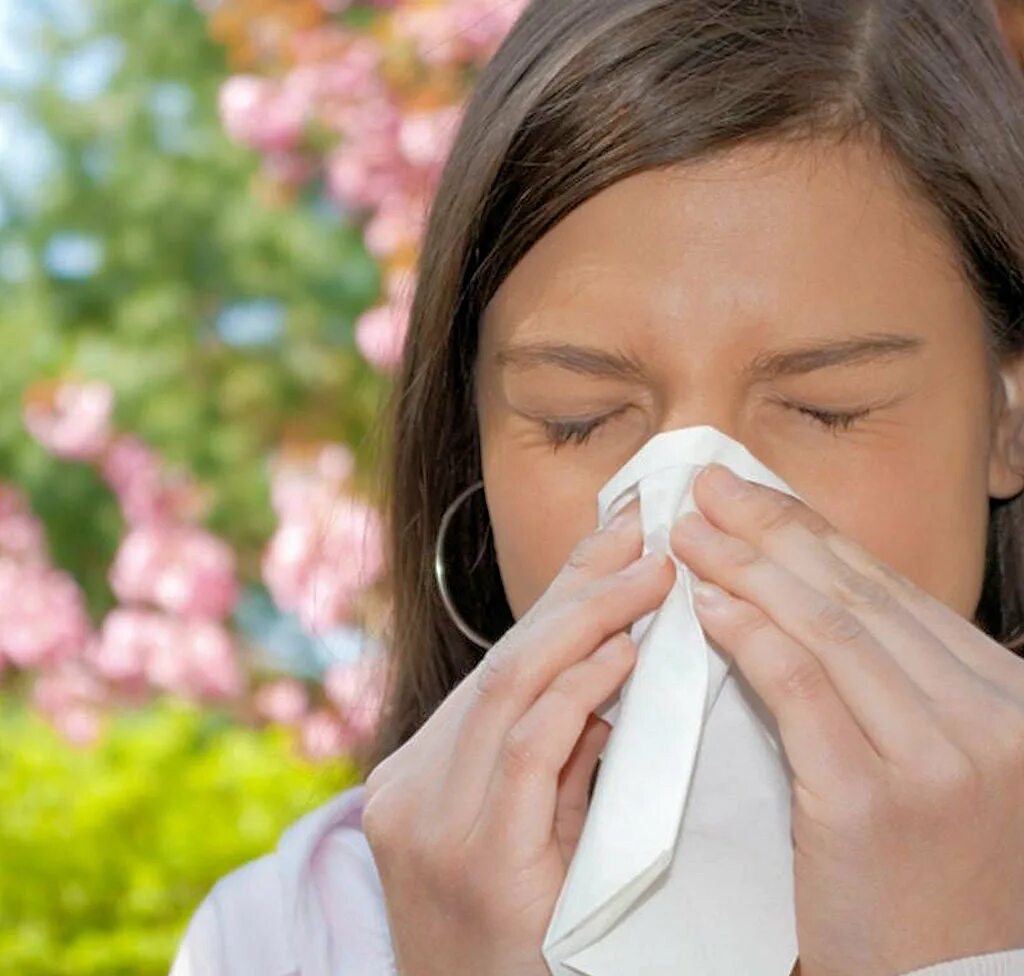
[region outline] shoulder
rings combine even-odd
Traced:
[[[286,829],[274,851],[220,878],[194,913],[171,970],[171,976],[343,976],[350,973],[364,976],[389,976],[395,972],[382,890],[374,861],[361,827],[364,787],[356,786],[342,792]]]

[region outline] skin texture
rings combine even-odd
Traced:
[[[940,225],[897,184],[874,152],[858,144],[743,148],[722,159],[627,178],[584,203],[539,241],[505,280],[484,314],[477,381],[485,488],[505,590],[517,617],[539,596],[577,541],[596,524],[596,491],[655,432],[708,423],[739,440],[844,532],[964,615],[973,615],[981,589],[988,496],[1009,497],[1023,488],[1019,461],[994,452],[993,398],[1002,392],[987,374],[982,316]],[[741,367],[765,350],[874,332],[919,336],[927,345],[914,355],[836,367],[751,386],[741,378]],[[497,350],[526,341],[556,341],[632,351],[651,377],[646,383],[592,378],[553,366],[498,369]],[[586,443],[551,448],[537,419],[589,419],[620,409],[629,408],[594,431]],[[796,407],[851,411],[894,400],[844,431],[830,431]]]
[[[941,960],[1024,946],[1024,823],[1024,664],[971,623],[981,588],[989,497],[1010,498],[1024,489],[1024,364],[989,360],[982,318],[942,224],[907,192],[871,146],[850,143],[744,147],[718,159],[629,177],[584,203],[548,232],[514,268],[485,311],[476,379],[485,487],[502,576],[516,622],[410,740],[370,773],[363,825],[380,870],[400,972],[407,976],[462,972],[547,976],[539,948],[586,813],[587,787],[608,728],[590,713],[630,672],[636,652],[623,630],[663,599],[674,577],[671,563],[655,558],[624,574],[642,548],[637,520],[595,532],[597,490],[649,437],[675,427],[710,424],[742,442],[807,500],[808,505],[762,487],[731,495],[700,474],[693,493],[700,512],[677,522],[671,540],[676,555],[725,600],[724,609],[699,604],[702,623],[775,715],[794,774],[793,811],[800,976],[894,976]],[[772,352],[883,333],[901,338],[913,351],[769,378],[748,369]],[[510,347],[528,342],[582,345],[633,358],[633,376],[593,376],[549,362],[507,360]],[[554,445],[547,424],[605,416],[588,438]],[[850,412],[872,411],[832,431],[805,411]]]

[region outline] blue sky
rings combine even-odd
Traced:
[[[89,27],[89,0],[0,0],[0,174],[18,195],[30,194],[38,178],[46,172],[51,154],[48,139],[25,116],[19,104],[18,92],[31,88],[46,72],[48,66],[34,46],[33,36],[40,26],[51,24],[72,35]],[[100,93],[120,61],[123,51],[119,39],[109,38],[87,46],[55,68],[60,86],[69,97],[85,100]]]

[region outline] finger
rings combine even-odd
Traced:
[[[592,713],[587,718],[583,731],[560,776],[555,816],[555,831],[566,868],[571,859],[579,840],[590,802],[590,787],[600,754],[610,735],[612,725]]]
[[[539,612],[547,606],[575,593],[587,585],[621,569],[641,556],[643,552],[643,538],[639,502],[636,497],[602,527],[597,529],[577,544],[556,576],[529,612]]]
[[[796,777],[813,794],[834,796],[851,782],[860,780],[877,766],[880,755],[839,696],[826,670],[815,656],[779,628],[759,609],[711,584],[702,584],[695,594],[694,606],[706,634],[733,662],[776,719],[784,750]]]
[[[591,713],[624,682],[635,662],[636,646],[626,634],[617,634],[604,642],[588,657],[561,673],[531,707],[508,732],[502,742],[477,827],[495,845],[520,850],[543,850],[552,840],[562,770],[569,761]]]
[[[517,631],[526,627],[552,605],[578,593],[586,587],[631,565],[643,554],[643,542],[638,499],[635,499],[604,526],[579,541],[556,576],[541,596],[516,623],[513,629]],[[480,672],[488,667],[487,661],[502,655],[505,651],[496,649],[504,641],[498,641],[481,660],[475,669],[452,691],[438,710],[438,714],[451,713],[461,716],[476,696],[475,682]]]
[[[856,542],[840,534],[825,538],[829,547],[867,578],[889,586],[898,601],[926,625],[937,638],[964,664],[991,684],[1024,704],[1024,661],[1006,647],[986,634],[971,620],[967,619],[947,604],[898,573]]]
[[[976,697],[987,690],[978,683],[978,674],[903,600],[898,599],[897,573],[865,575],[843,557],[841,547],[829,544],[842,536],[824,517],[797,498],[756,483],[736,478],[722,465],[711,465],[699,474],[694,487],[695,500],[710,522],[730,535],[743,540],[855,615],[873,634],[881,647],[894,657],[906,675],[933,701],[945,700],[951,695]]]
[[[643,540],[640,521],[638,500],[634,500],[604,526],[578,542],[558,574],[544,593],[516,623],[512,630],[524,628],[552,602],[556,588],[567,595],[630,565],[642,555]],[[489,656],[499,656],[504,652],[497,649],[500,640],[491,648],[474,669],[461,680],[435,711],[434,717],[445,720],[433,723],[439,727],[446,722],[446,730],[454,729],[476,696],[476,681]],[[506,637],[513,637],[511,630]]]
[[[813,588],[747,542],[724,533],[697,513],[690,513],[675,523],[671,536],[672,545],[695,574],[756,606],[782,630],[816,657],[824,667],[840,697],[880,754],[901,762],[936,744],[940,732],[921,689],[908,678],[907,674],[851,611]]]
[[[519,622],[487,654],[474,671],[471,697],[455,727],[456,738],[451,745],[451,760],[446,774],[447,788],[456,795],[477,796],[488,780],[507,733],[560,673],[590,655],[606,638],[629,629],[635,621],[661,605],[676,578],[673,563],[663,554],[651,553],[619,571],[594,582],[577,593],[538,614],[525,624]]]

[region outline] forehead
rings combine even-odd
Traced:
[[[898,326],[943,309],[947,318],[972,311],[973,300],[959,266],[953,237],[937,212],[908,189],[891,164],[871,145],[851,140],[843,143],[813,142],[744,145],[718,157],[642,172],[615,183],[577,207],[537,242],[506,278],[484,312],[484,345],[538,331],[620,331],[628,324],[636,334],[659,323],[732,329],[775,330],[814,335],[847,325],[853,316],[861,326]]]

